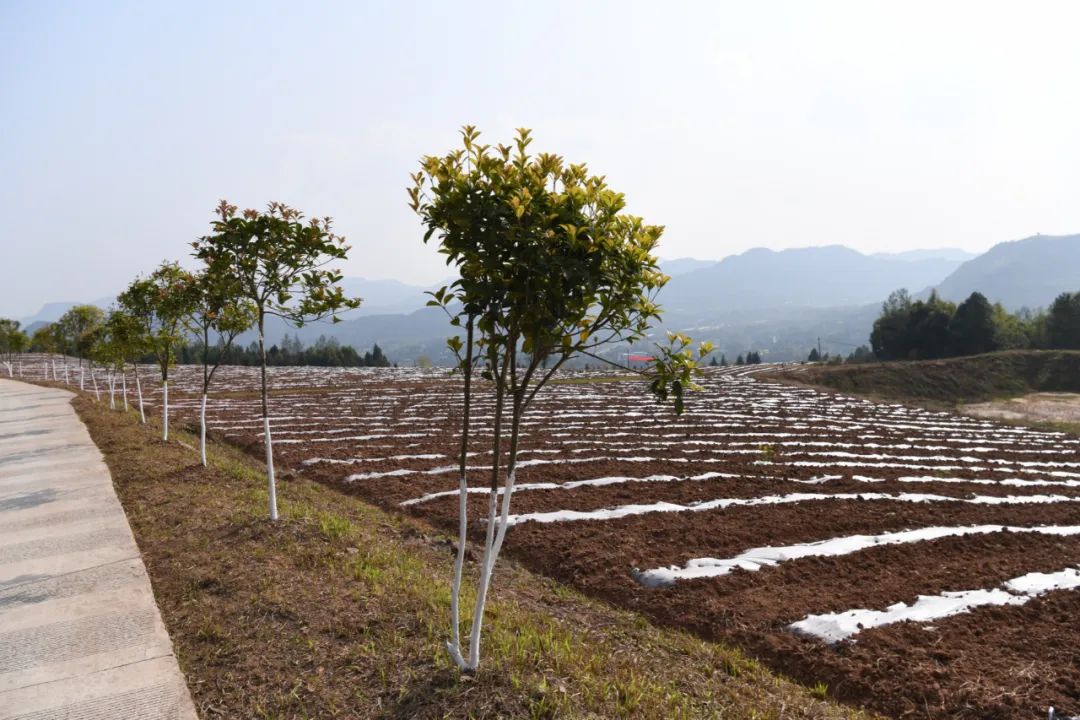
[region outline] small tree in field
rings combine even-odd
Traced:
[[[120,373],[123,397],[124,411],[128,410],[126,379],[126,365],[131,363],[136,382],[137,400],[141,423],[146,424],[138,365],[139,359],[150,350],[147,338],[138,319],[128,312],[119,308],[114,308],[109,311],[103,326],[103,342],[108,348],[106,353],[116,365]]]
[[[30,341],[26,333],[21,330],[19,321],[8,319],[0,319],[0,352],[8,369],[9,377],[14,377],[15,371],[15,364],[21,354],[29,345]],[[21,360],[19,360],[19,373],[21,377]]]
[[[62,346],[58,334],[58,327],[55,322],[45,326],[39,327],[33,334],[31,338],[31,351],[47,354],[44,364],[45,370],[44,376],[47,381],[50,376],[50,366],[52,370],[52,380],[58,380],[55,364],[53,356]]]
[[[653,298],[667,280],[652,252],[663,229],[624,213],[624,197],[608,188],[603,178],[589,175],[585,165],[570,165],[554,154],[529,155],[530,131],[519,130],[514,147],[479,145],[475,128],[463,129],[464,147],[443,157],[425,157],[410,189],[411,206],[426,226],[425,242],[437,235],[441,251],[460,274],[460,280],[432,294],[431,303],[449,312],[452,324],[465,329],[465,340],[455,336],[448,343],[464,376],[464,404],[459,462],[459,540],[451,597],[452,627],[448,650],[458,667],[470,673],[478,668],[484,609],[492,574],[505,538],[515,477],[522,419],[539,391],[570,357],[593,352],[608,343],[641,340],[660,311]],[[460,637],[459,601],[467,526],[466,456],[469,444],[472,385],[476,365],[482,378],[492,384],[495,397],[485,542],[466,656]],[[696,364],[687,337],[672,335],[672,347],[659,349],[657,364],[650,370],[651,388],[660,398],[673,397],[678,412]],[[712,350],[704,344],[698,358]]]
[[[56,322],[56,331],[63,352],[74,355],[79,360],[80,382],[80,390],[84,389],[84,382],[83,359],[88,358],[104,319],[104,312],[99,308],[92,305],[76,305],[64,313]]]
[[[185,319],[190,316],[194,304],[193,275],[175,263],[164,262],[146,278],[137,278],[118,298],[120,307],[133,318],[138,327],[138,342],[144,343],[154,357],[161,374],[163,399],[162,414],[162,440],[168,441],[168,371],[175,361],[178,348],[184,340]]]
[[[94,333],[93,340],[86,349],[86,357],[99,367],[104,368],[109,397],[109,403],[110,409],[116,409],[115,395],[117,378],[122,376],[125,364],[124,351],[120,336],[112,334],[107,317],[102,324]]]
[[[214,374],[221,364],[226,352],[237,336],[250,328],[255,322],[255,312],[251,301],[241,296],[241,288],[231,275],[213,273],[206,269],[196,276],[194,286],[195,304],[188,322],[188,328],[199,336],[201,347],[203,372],[202,377],[200,413],[200,454],[202,465],[207,466],[206,443],[206,410],[208,393]],[[217,352],[211,361],[210,335],[215,335]]]
[[[360,306],[360,298],[346,298],[339,283],[342,278],[340,271],[325,267],[332,262],[345,259],[349,248],[342,237],[331,232],[332,218],[313,218],[305,222],[301,212],[278,202],[270,203],[265,213],[249,209],[237,215],[237,207],[222,201],[216,209],[217,219],[212,224],[213,233],[193,243],[194,255],[206,264],[208,273],[217,278],[229,277],[238,284],[240,295],[252,304],[257,328],[261,365],[261,402],[269,495],[269,513],[272,521],[278,518],[271,434],[268,411],[265,332],[265,321],[268,316],[275,316],[297,326],[329,317],[336,323],[338,312]]]

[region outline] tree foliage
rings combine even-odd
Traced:
[[[30,348],[31,352],[40,352],[50,354],[50,355],[58,351],[60,347],[60,343],[57,337],[56,327],[55,322],[51,324],[42,326],[36,329],[31,337]]]
[[[152,354],[159,368],[163,382],[168,380],[168,369],[174,364],[177,351],[185,338],[186,322],[193,310],[197,297],[193,275],[176,263],[164,262],[148,276],[135,279],[118,298],[119,307],[131,318],[132,327],[137,329],[140,344]]]
[[[192,302],[190,313],[185,318],[186,328],[200,340],[203,370],[202,393],[207,393],[214,374],[222,362],[223,355],[220,351],[211,356],[211,335],[214,335],[215,345],[222,350],[228,350],[238,335],[250,328],[256,322],[256,311],[253,301],[243,296],[240,284],[232,274],[214,272],[207,268],[194,275],[191,288]]]
[[[194,256],[206,264],[208,273],[217,283],[226,279],[237,284],[237,294],[253,303],[257,322],[269,314],[299,325],[330,316],[336,322],[338,312],[359,306],[361,299],[345,297],[343,289],[338,285],[342,278],[341,271],[325,267],[332,261],[346,259],[349,248],[343,237],[332,233],[332,218],[311,218],[305,222],[302,212],[279,202],[271,202],[264,213],[250,208],[238,214],[237,207],[222,200],[216,209],[217,218],[212,224],[213,233],[193,243]]]
[[[922,359],[975,354],[1007,349],[1037,348],[1054,349],[1080,349],[1080,293],[1063,293],[1056,298],[1048,311],[1022,309],[1011,314],[1000,304],[992,304],[980,293],[974,292],[958,306],[941,299],[933,292],[927,300],[913,300],[905,289],[891,293],[874,325],[871,340],[874,355],[880,359]]]
[[[101,309],[95,306],[83,304],[74,306],[65,312],[56,322],[54,331],[58,342],[60,351],[76,357],[81,360],[91,355],[91,351],[101,330],[105,315]]]
[[[1080,349],[1080,292],[1075,293],[1063,293],[1057,297],[1051,305],[1046,320],[1046,335],[1050,346],[1055,348],[1074,349]]]
[[[453,325],[462,326],[465,318],[474,317],[488,377],[495,381],[502,356],[521,353],[531,358],[520,381],[542,385],[569,356],[594,350],[609,342],[641,339],[660,312],[654,297],[667,280],[652,253],[663,229],[624,212],[625,196],[610,189],[603,177],[590,175],[585,165],[567,163],[559,156],[546,153],[530,155],[531,132],[519,130],[512,146],[479,144],[479,132],[471,126],[462,131],[463,147],[442,157],[425,157],[409,191],[411,207],[420,215],[426,228],[424,242],[438,235],[439,249],[461,278],[435,294],[429,304],[451,309]],[[675,383],[690,384],[683,349],[668,351],[664,357],[675,364],[655,366],[655,392],[666,386],[670,396],[678,396]],[[450,340],[451,350],[461,355],[460,337]],[[534,377],[536,370],[546,365],[540,377]]]
[[[912,300],[906,290],[900,290],[891,294],[884,304],[881,316],[875,321],[871,336],[871,345],[875,354],[881,359],[922,359],[947,356],[950,342],[949,326],[956,307],[932,293],[928,300]]]
[[[949,322],[949,346],[947,350],[949,355],[974,355],[992,351],[998,348],[998,339],[995,325],[994,308],[983,294],[975,292],[959,305]]]
[[[22,329],[19,321],[11,319],[0,318],[0,355],[8,365],[10,374],[11,364],[16,356],[25,351],[30,346],[30,339]]]
[[[430,304],[445,309],[454,326],[467,328],[466,339],[456,336],[447,341],[469,383],[476,362],[482,378],[494,385],[495,397],[487,534],[478,595],[473,617],[468,658],[460,653],[456,615],[449,649],[457,664],[473,671],[479,661],[479,643],[488,581],[506,533],[506,519],[514,482],[521,419],[538,392],[571,356],[592,354],[607,343],[640,340],[661,313],[654,297],[667,280],[652,253],[664,229],[625,212],[625,198],[582,164],[568,163],[557,154],[530,154],[531,131],[519,129],[512,145],[481,145],[477,129],[467,125],[462,132],[463,147],[440,157],[425,156],[409,190],[410,205],[425,225],[424,243],[435,240],[460,279],[433,293]],[[668,346],[657,348],[657,360],[650,371],[650,389],[661,399],[672,398],[677,412],[682,412],[684,392],[691,388],[697,360],[712,350],[707,345],[694,352],[686,335],[670,334]],[[469,393],[466,389],[461,462],[461,497],[465,497],[465,454],[468,443]],[[508,437],[501,513],[495,521],[503,459],[504,431]],[[459,549],[452,606],[456,614],[461,562]],[[460,526],[464,533],[466,505],[461,501]]]

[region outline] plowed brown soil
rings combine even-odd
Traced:
[[[824,682],[830,695],[898,718],[1043,718],[1049,705],[1080,714],[1080,591],[1054,591],[1018,607],[989,607],[927,623],[900,623],[862,632],[837,646],[794,634],[786,626],[808,614],[860,608],[878,609],[945,591],[995,588],[1010,578],[1032,572],[1054,572],[1080,564],[1080,538],[1006,532],[877,547],[840,557],[803,559],[764,569],[646,589],[633,579],[631,569],[681,565],[696,557],[732,557],[752,548],[935,526],[1080,524],[1080,445],[1070,436],[763,382],[731,370],[708,377],[705,392],[692,398],[690,414],[678,419],[644,399],[639,384],[598,382],[556,386],[542,394],[526,428],[521,459],[529,461],[518,473],[517,483],[558,483],[612,477],[677,476],[677,481],[518,491],[513,496],[512,513],[580,511],[662,502],[685,506],[721,498],[750,498],[797,493],[918,493],[956,499],[918,503],[889,500],[823,500],[700,511],[652,512],[618,519],[514,525],[505,551],[532,568],[663,623],[740,645],[772,666],[809,684]],[[306,387],[303,369],[281,369],[274,379],[285,389],[273,397],[276,454],[285,478],[302,475],[335,485],[379,504],[418,516],[452,534],[456,526],[457,499],[454,494],[403,507],[399,503],[431,493],[455,491],[459,386],[455,380],[420,372],[318,371]],[[238,370],[222,375],[230,398],[210,404],[213,433],[260,454],[262,446],[250,374]],[[477,400],[477,436],[470,448],[470,487],[488,484],[490,395]],[[959,500],[983,497],[1062,495],[1059,503],[973,504]],[[174,384],[180,416],[191,422],[197,405],[181,376]],[[486,495],[470,495],[470,533],[480,537]],[[706,472],[728,473],[738,477],[687,479]],[[1012,478],[1049,484],[1001,483]]]

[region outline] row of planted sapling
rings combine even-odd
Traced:
[[[460,435],[459,536],[452,581],[449,653],[462,672],[478,669],[485,605],[497,561],[508,530],[523,420],[540,392],[572,356],[588,356],[601,360],[606,345],[644,340],[661,313],[655,297],[667,280],[653,252],[664,229],[625,212],[625,198],[582,165],[568,163],[553,153],[529,154],[530,133],[520,129],[511,147],[479,144],[476,129],[465,127],[462,148],[441,157],[425,157],[409,191],[411,207],[423,221],[425,244],[434,238],[459,279],[434,293],[430,304],[444,309],[456,334],[447,341],[464,379]],[[142,388],[137,361],[151,355],[161,377],[162,441],[169,440],[169,370],[176,362],[179,346],[194,336],[201,345],[200,457],[206,465],[206,409],[212,381],[225,349],[244,331],[256,330],[260,355],[260,405],[271,521],[278,517],[266,355],[266,321],[273,316],[297,327],[357,307],[361,299],[344,296],[341,272],[327,265],[345,259],[349,248],[327,218],[306,219],[300,212],[275,201],[265,211],[243,210],[222,200],[209,234],[193,242],[193,257],[203,265],[196,273],[170,262],[131,283],[105,318],[99,314],[69,328],[83,341],[70,346],[107,370],[111,389],[119,376],[126,406],[126,366],[133,365],[142,418]],[[467,457],[474,433],[473,399],[479,382],[495,396],[490,431],[492,458],[483,550],[467,648],[462,642],[460,607],[467,528]],[[670,335],[651,366],[632,370],[648,377],[650,390],[680,413],[699,360],[712,350],[706,343],[695,352],[684,335]]]

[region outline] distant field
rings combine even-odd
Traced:
[[[831,696],[897,717],[941,718],[1044,717],[1047,704],[1080,713],[1074,627],[1080,611],[1080,440],[1072,436],[758,379],[759,367],[709,370],[685,417],[675,418],[630,382],[581,382],[591,376],[573,373],[541,395],[526,425],[507,551],[528,567],[665,624],[738,645],[776,669],[811,685],[823,682]],[[459,381],[436,371],[355,369],[273,368],[275,449],[292,476],[311,478],[452,531],[455,525]],[[219,385],[229,396],[210,402],[213,433],[258,455],[262,446],[257,410],[255,369],[225,368]],[[483,515],[491,397],[478,399],[478,437],[471,451],[472,518]],[[195,368],[179,368],[172,384],[178,416],[193,423],[197,409]],[[838,375],[896,391],[914,377],[911,367],[904,378],[864,372]],[[1029,357],[1007,354],[968,359],[967,369],[1036,362]],[[953,385],[980,388],[954,361],[947,361]],[[1057,353],[1024,386],[1051,367],[1067,367],[1080,353]],[[941,400],[960,392],[926,387],[925,393]],[[478,538],[484,527],[476,520],[469,530]]]

